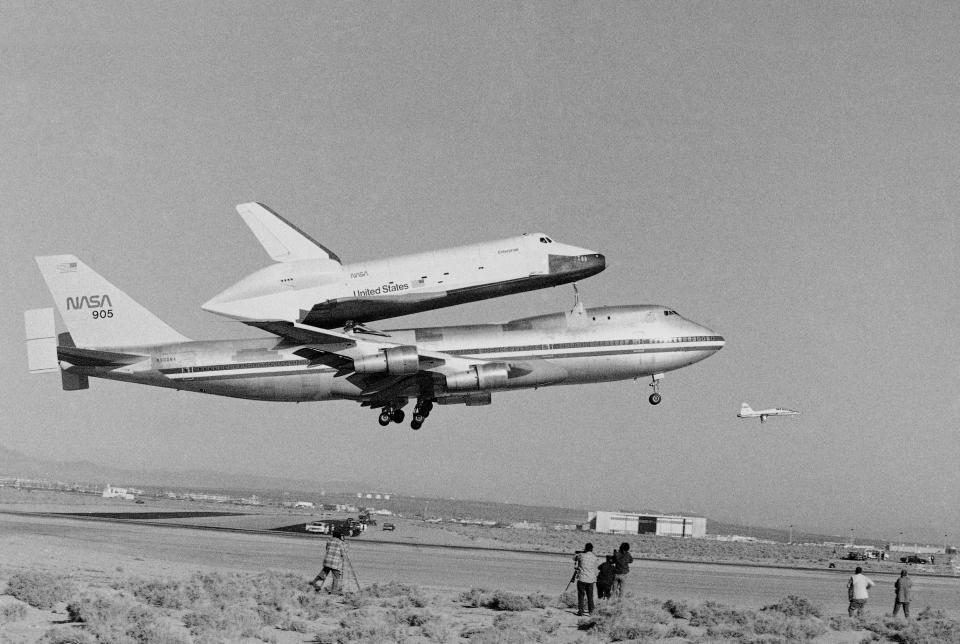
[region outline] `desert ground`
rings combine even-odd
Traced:
[[[63,513],[91,514],[183,510],[182,504],[140,504],[93,497],[0,490],[0,594],[0,642],[295,642],[402,641],[545,642],[638,640],[707,641],[951,641],[960,641],[960,580],[949,574],[915,574],[914,622],[890,618],[894,576],[900,567],[868,562],[867,572],[876,583],[865,621],[846,618],[846,580],[854,562],[836,562],[826,553],[804,549],[731,549],[727,544],[693,544],[686,557],[676,551],[678,539],[654,547],[646,539],[628,538],[637,558],[623,602],[603,602],[592,618],[578,618],[572,593],[562,594],[572,572],[571,554],[590,539],[601,553],[611,551],[623,536],[464,527],[396,519],[397,531],[389,532],[373,527],[347,544],[350,562],[343,595],[316,594],[306,584],[317,571],[326,537],[265,531],[310,520],[310,514],[262,510],[251,515],[122,521],[59,516]],[[63,590],[59,595],[29,603],[31,588]]]

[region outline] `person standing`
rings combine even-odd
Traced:
[[[320,592],[327,576],[332,573],[333,579],[330,592],[335,593],[340,592],[342,574],[344,561],[344,547],[342,534],[338,529],[332,532],[331,539],[327,541],[321,572],[309,583],[314,587],[315,591]]]
[[[909,577],[906,569],[902,569],[899,577],[895,583],[895,603],[892,616],[896,617],[901,607],[906,619],[910,619],[910,590],[912,586],[912,579]]]
[[[599,565],[596,582],[596,586],[598,599],[609,599],[611,596],[611,592],[615,579],[616,565],[614,555],[607,555],[604,562]]]
[[[849,600],[848,615],[853,618],[855,612],[858,618],[862,618],[864,609],[868,599],[868,589],[875,585],[869,578],[862,574],[862,568],[858,566],[855,570],[855,574],[848,579],[848,596]]]
[[[630,570],[629,566],[633,562],[633,558],[629,551],[630,547],[629,543],[623,541],[618,550],[614,552],[616,571],[614,583],[614,593],[617,598],[622,598],[626,577]]]
[[[590,616],[593,612],[595,607],[594,600],[594,586],[597,578],[598,564],[598,559],[593,552],[593,543],[586,543],[583,551],[576,554],[574,558],[575,566],[575,576],[577,580],[578,610],[577,616]]]

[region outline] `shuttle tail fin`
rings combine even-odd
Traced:
[[[338,256],[279,215],[260,203],[253,202],[236,205],[237,211],[273,260],[277,262],[289,262],[309,259],[330,260],[340,265],[341,261]]]
[[[125,347],[184,342],[189,340],[168,325],[73,255],[36,256],[38,265],[62,318],[74,341],[78,347]]]

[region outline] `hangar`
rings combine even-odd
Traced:
[[[628,534],[652,534],[658,536],[664,536],[694,538],[702,538],[706,536],[706,518],[682,516],[623,512],[597,511],[588,513],[588,529],[601,533]]]

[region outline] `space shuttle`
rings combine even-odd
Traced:
[[[201,305],[204,310],[256,326],[273,321],[286,321],[326,329],[354,327],[369,322],[574,282],[597,274],[605,269],[605,256],[590,250],[560,243],[543,233],[529,233],[509,238],[401,256],[368,260],[346,264],[333,252],[261,203],[244,203],[235,208],[274,263],[247,276]]]

